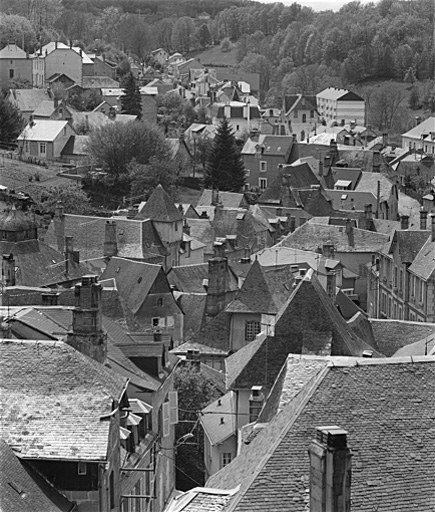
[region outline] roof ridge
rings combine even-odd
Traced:
[[[290,421],[286,422],[282,428],[279,434],[255,468],[248,480],[249,483],[246,485],[245,490],[249,490],[251,485],[262,470],[265,464],[285,437],[290,429],[296,421],[310,399],[327,374],[330,370],[330,366],[328,365],[319,371],[319,372],[312,382],[301,388],[301,389],[289,403],[273,418],[269,424],[276,418],[282,418],[281,414],[284,414],[285,409],[288,409],[291,404],[305,391],[305,395],[296,408]],[[236,495],[226,512],[233,512],[244,495],[243,491],[242,493]]]

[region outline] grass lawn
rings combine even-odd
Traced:
[[[234,46],[231,47],[230,51],[226,52],[222,52],[219,46],[215,46],[207,49],[195,55],[200,61],[204,66],[237,66],[236,53],[236,47]]]

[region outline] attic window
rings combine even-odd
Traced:
[[[78,462],[78,466],[77,473],[79,475],[86,475],[87,473],[87,466],[85,462]]]
[[[341,196],[341,200],[346,200],[347,198],[347,194],[342,194]]]

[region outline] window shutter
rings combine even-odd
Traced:
[[[178,392],[176,391],[172,391],[168,393],[169,398],[170,412],[170,424],[178,424],[179,419],[178,418]]]
[[[162,411],[163,415],[163,429],[162,427],[163,433],[163,437],[167,437],[169,434],[169,430],[170,410],[170,406],[169,402],[164,402],[163,405]]]

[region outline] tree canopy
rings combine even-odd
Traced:
[[[22,130],[24,126],[24,121],[18,108],[1,95],[0,96],[0,141],[6,142],[15,141]]]
[[[140,120],[142,114],[142,110],[141,97],[137,83],[133,73],[130,72],[125,76],[124,81],[124,90],[123,88],[124,95],[121,96],[121,105],[122,113],[129,114],[137,115]]]
[[[216,188],[223,191],[239,192],[243,189],[245,182],[245,172],[240,152],[236,144],[234,134],[226,118],[224,118],[218,128],[215,138],[208,154],[204,179],[204,183],[207,188]]]

